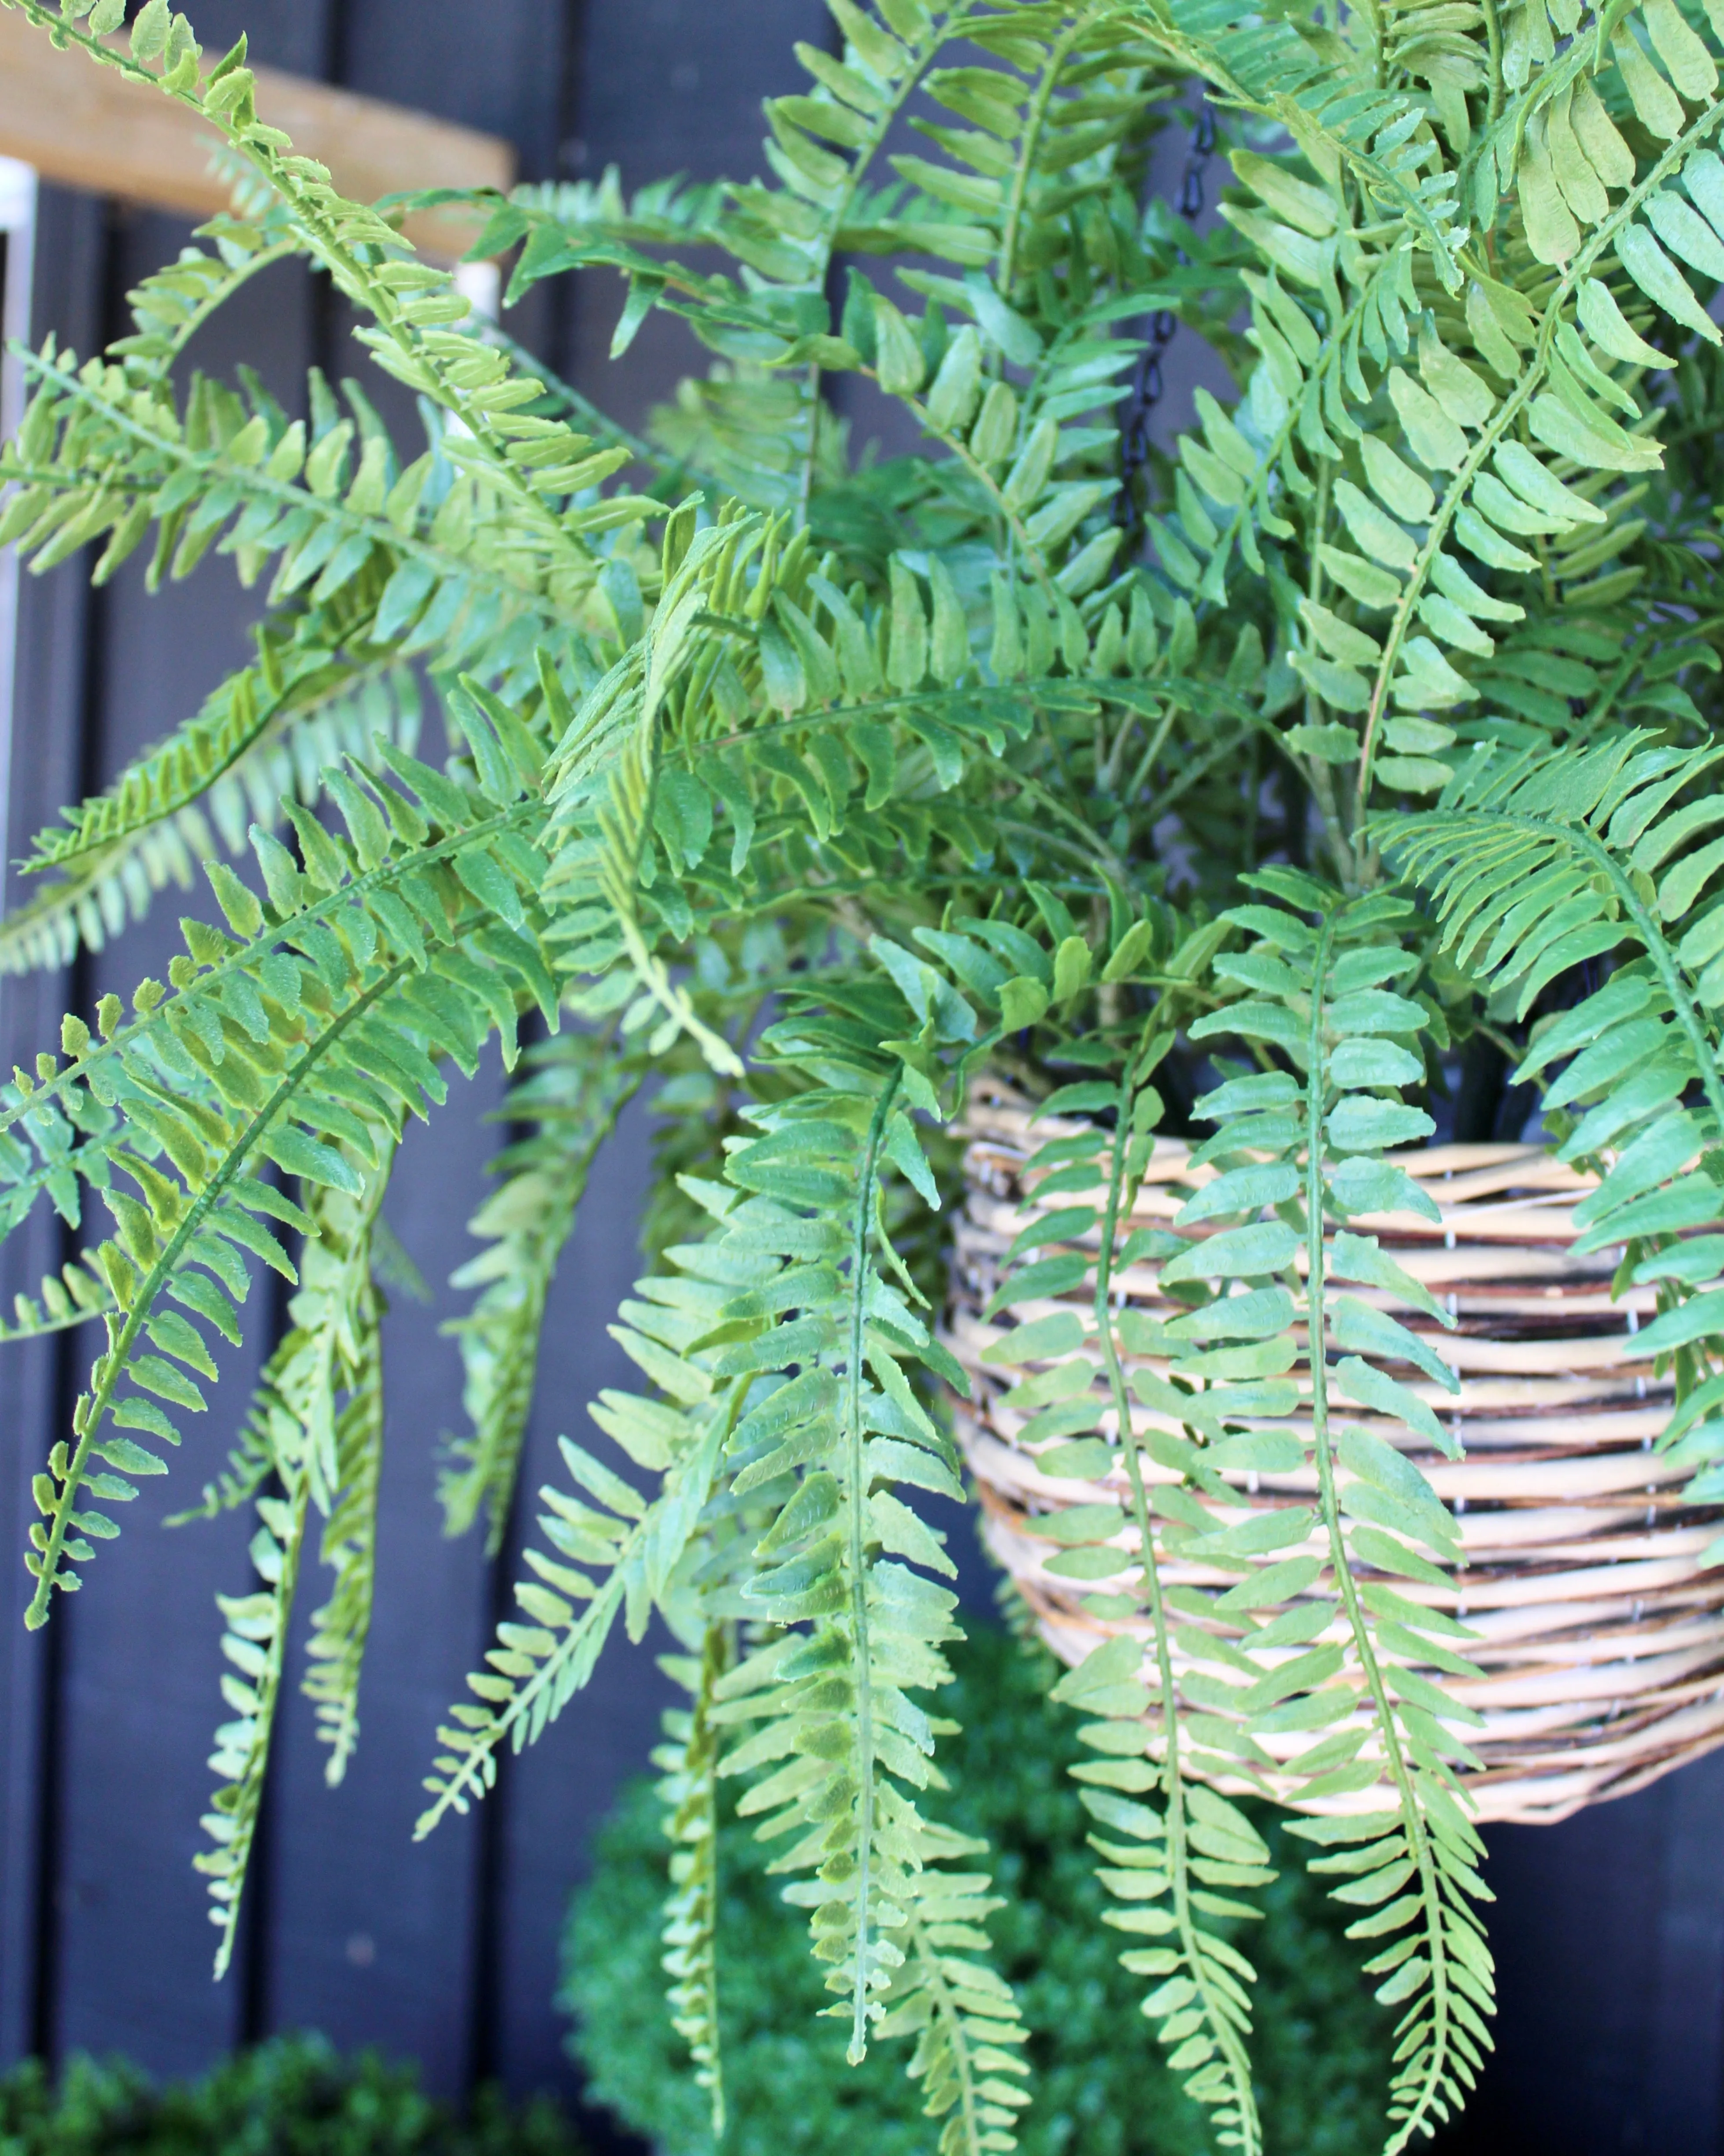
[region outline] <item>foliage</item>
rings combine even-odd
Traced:
[[[1416,1201],[1393,1153],[1435,1127],[1455,1063],[1479,1043],[1541,1086],[1562,1157],[1603,1171],[1585,1229],[1655,1286],[1677,1406],[1666,1442],[1708,1503],[1724,1488],[1724,843],[1714,786],[1724,281],[1723,19],[1707,0],[1218,9],[1209,0],[829,0],[841,49],[798,48],[805,90],[767,105],[766,178],[690,187],[601,182],[481,197],[512,300],[554,274],[620,272],[614,352],[654,309],[682,319],[710,361],[641,443],[476,320],[449,277],[258,119],[243,44],[206,71],[186,18],[149,0],[121,39],[121,0],[4,0],[91,62],[154,85],[219,136],[237,208],[134,296],[136,330],[99,356],[43,348],[1,470],[0,538],[40,572],[98,548],[99,580],[147,546],[147,585],[209,557],[265,591],[255,662],[35,847],[43,892],[0,936],[0,962],[63,962],[204,855],[206,903],[167,981],[66,1020],[0,1099],[0,1207],[15,1226],[44,1199],[85,1237],[74,1265],[19,1306],[13,1335],[102,1313],[104,1341],[37,1481],[28,1623],[75,1589],[239,1337],[255,1261],[294,1286],[291,1327],[207,1509],[255,1503],[251,1590],[224,1600],[224,1700],[206,1857],[224,1943],[232,1935],[301,1573],[332,1574],[305,1681],[338,1775],[357,1735],[381,1437],[378,1210],[406,1116],[429,1116],[495,1036],[519,1077],[458,1331],[471,1426],[441,1491],[497,1548],[513,1506],[538,1332],[596,1149],[649,1078],[671,1126],[657,1154],[648,1269],[615,1336],[642,1372],[542,1492],[516,1608],[440,1732],[421,1832],[490,1785],[584,1686],[618,1622],[637,1643],[661,1618],[691,1696],[666,1732],[672,2014],[721,2118],[725,2006],[720,1819],[738,1780],[857,2061],[900,2035],[940,2149],[1006,2151],[1029,2096],[1020,2003],[991,1957],[1003,1912],[986,1846],[940,1815],[959,1625],[931,1499],[962,1494],[939,1399],[963,1375],[939,1337],[947,1209],[968,1089],[984,1070],[1083,1122],[1031,1163],[1070,1204],[1026,1232],[987,1379],[1034,1413],[1027,1442],[1115,1495],[1038,1528],[1111,1635],[1057,1695],[1081,1715],[1080,1798],[1104,1926],[1214,2146],[1263,2147],[1254,2059],[1269,2027],[1250,1924],[1289,1843],[1243,1794],[1306,1809],[1289,1832],[1397,2010],[1389,2148],[1452,2118],[1489,2045],[1466,1722],[1434,1677],[1468,1674],[1470,1635],[1444,1614],[1457,1528],[1412,1455],[1449,1445],[1442,1358],[1394,1313],[1443,1315],[1361,1219]],[[417,402],[425,446],[409,454],[360,386],[314,376],[291,413],[241,371],[188,373],[195,329],[265,263],[293,253],[327,275],[373,360]],[[1142,197],[1162,131],[1204,95],[1235,183],[1213,233]],[[1166,321],[1205,338],[1236,384],[1166,455],[1137,448]],[[1119,1237],[1158,1129],[1194,1131],[1188,1187],[1171,1226]],[[823,393],[856,376],[914,430],[913,453],[855,454]],[[1149,1264],[1185,1306],[1160,1326],[1121,1312],[1121,1265]],[[1196,1558],[1216,1584],[1164,1585],[1162,1559]],[[450,754],[417,753],[428,686]]]
[[[0,2145],[11,2156],[100,2156],[123,2148],[136,2156],[577,2156],[579,2143],[555,2108],[543,2099],[512,2112],[494,2089],[481,2091],[466,2119],[458,2118],[420,2092],[414,2069],[390,2066],[370,2051],[344,2060],[322,2037],[278,2037],[224,2060],[198,2081],[158,2087],[130,2064],[74,2056],[57,2087],[35,2061],[24,2063],[0,2080]]]
[[[1021,2133],[1028,2156],[1193,2156],[1206,2146],[1201,2111],[1184,2097],[1158,2052],[1099,1920],[1105,1901],[1083,1849],[1085,1818],[1068,1770],[1082,1756],[1073,1724],[1043,1704],[1052,1672],[1043,1653],[982,1625],[954,1654],[951,1707],[962,1726],[946,1757],[954,1787],[940,1813],[994,1847],[1006,1905],[995,1921],[1001,1967],[1022,1996],[1036,2095]],[[784,1919],[764,1853],[730,1812],[719,1830],[725,1970],[721,2015],[729,2123],[723,2146],[741,2156],[867,2146],[889,2156],[918,2156],[927,2145],[919,2107],[889,2058],[874,2055],[852,2074],[843,2070],[841,2036],[808,2018],[821,2001],[818,1981]],[[644,1780],[623,1794],[600,1836],[596,1873],[574,1900],[566,1938],[564,1999],[578,2017],[571,2040],[596,2096],[670,2156],[691,2156],[712,2146],[706,2104],[662,2005],[651,1916],[666,1886],[662,1810],[651,1784]],[[1315,2156],[1351,2156],[1377,2146],[1388,2021],[1357,1980],[1361,1953],[1341,1942],[1338,1914],[1295,1864],[1268,1890],[1253,1950],[1263,1968],[1261,2034],[1255,2058],[1266,2131],[1276,2145]],[[1293,1851],[1267,1805],[1250,1811],[1279,1859]]]

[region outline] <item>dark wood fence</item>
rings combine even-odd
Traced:
[[[19,1626],[29,1478],[67,1417],[87,1338],[6,1351],[0,1363],[0,1565],[14,1567],[0,1631],[0,2057],[122,2051],[162,2073],[195,2071],[236,2041],[301,2026],[421,2059],[432,2087],[451,2094],[492,2075],[517,2088],[574,2087],[551,2001],[562,1912],[618,1780],[643,1765],[663,1694],[648,1650],[614,1650],[584,1699],[504,1777],[484,1812],[415,1845],[409,1836],[435,1722],[479,1654],[509,1568],[489,1576],[474,1541],[445,1542],[432,1502],[439,1441],[460,1424],[458,1359],[438,1327],[456,1305],[440,1284],[471,1250],[463,1224],[482,1193],[500,1081],[489,1069],[406,1147],[389,1217],[436,1295],[391,1316],[378,1610],[363,1700],[364,1740],[344,1787],[327,1793],[308,1717],[289,1706],[280,1732],[240,1954],[223,1987],[208,1979],[212,1934],[193,1874],[219,1666],[213,1595],[247,1584],[245,1516],[165,1532],[161,1518],[219,1463],[256,1366],[236,1358],[166,1497],[152,1488],[44,1635]],[[1455,2149],[1529,2156],[1724,2156],[1724,1760],[1712,1760],[1562,1828],[1500,1833],[1492,1847],[1504,1994],[1501,2051]],[[254,57],[509,136],[527,176],[745,172],[756,167],[759,95],[790,83],[791,40],[831,34],[815,0],[205,0],[193,12],[206,43],[248,32]],[[72,564],[22,593],[7,851],[182,717],[245,650],[246,604],[220,562],[153,600],[131,572],[92,595]],[[637,1118],[601,1163],[553,1302],[524,1485],[537,1486],[559,1429],[577,1427],[593,1391],[623,1374],[604,1327],[630,1280],[646,1131]],[[87,352],[120,330],[125,290],[183,244],[176,223],[49,189],[39,216],[31,326]],[[215,369],[249,358],[291,407],[302,402],[306,366],[362,371],[327,292],[297,271],[265,278],[209,329],[195,357]],[[673,331],[651,324],[622,368],[605,361],[618,295],[604,286],[528,311],[512,327],[626,418],[638,418],[686,362]],[[0,1070],[56,1037],[59,1011],[165,968],[172,893],[147,923],[64,978],[0,983]],[[62,1255],[59,1229],[40,1222],[0,1252],[0,1296],[28,1287]],[[372,391],[408,440],[414,423],[384,382]]]

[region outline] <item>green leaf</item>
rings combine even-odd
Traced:
[[[1418,559],[1418,550],[1411,538],[1350,481],[1343,478],[1336,480],[1333,491],[1335,506],[1352,536],[1368,560],[1395,569],[1411,570]]]
[[[890,300],[876,294],[872,301],[877,353],[877,372],[880,388],[891,395],[910,395],[920,388],[924,378],[926,364],[919,341],[903,316]]]
[[[1434,511],[1435,496],[1428,483],[1410,468],[1377,437],[1366,434],[1359,445],[1370,485],[1395,517],[1421,525],[1428,521]],[[1356,538],[1361,536],[1350,517],[1348,525]]]
[[[1460,1457],[1460,1440],[1444,1429],[1430,1407],[1403,1384],[1357,1357],[1349,1355],[1335,1366],[1332,1380],[1347,1398],[1401,1422],[1451,1458]]]
[[[1660,369],[1671,368],[1675,362],[1643,340],[1625,321],[1608,287],[1598,279],[1588,279],[1581,287],[1577,305],[1580,318],[1589,336],[1608,356],[1629,364]]]
[[[168,0],[147,0],[131,25],[130,48],[133,58],[145,64],[159,58],[166,49],[171,18]]]
[[[1644,292],[1670,319],[1714,344],[1724,344],[1724,337],[1698,303],[1688,285],[1644,225],[1629,224],[1618,234],[1617,251],[1624,268]]]
[[[1298,1233],[1285,1224],[1277,1221],[1254,1224],[1220,1232],[1196,1243],[1162,1267],[1160,1277],[1165,1285],[1207,1278],[1254,1278],[1278,1272],[1291,1265],[1301,1245]]]
[[[1084,1335],[1082,1322],[1073,1311],[1062,1311],[1028,1323],[1019,1325],[980,1353],[980,1359],[987,1365],[1012,1364],[1020,1365],[1033,1361],[1050,1361],[1069,1355],[1082,1345]]]
[[[1375,1310],[1351,1296],[1341,1296],[1330,1306],[1329,1315],[1331,1332],[1339,1347],[1362,1356],[1375,1355],[1387,1359],[1413,1363],[1451,1394],[1459,1394],[1461,1383],[1453,1369],[1421,1338],[1387,1313]]]
[[[1352,727],[1332,721],[1317,725],[1300,723],[1289,729],[1285,737],[1289,747],[1297,753],[1307,755],[1327,765],[1345,766],[1356,762],[1360,753],[1360,738]]]
[[[1330,1246],[1330,1267],[1335,1277],[1384,1289],[1410,1306],[1419,1309],[1452,1329],[1456,1321],[1443,1310],[1431,1294],[1380,1246],[1376,1237],[1361,1237],[1344,1229],[1336,1232]]]

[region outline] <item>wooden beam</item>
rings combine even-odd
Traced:
[[[46,180],[203,218],[229,207],[229,190],[209,170],[214,131],[198,114],[70,49],[59,52],[44,33],[8,10],[0,13],[0,152],[30,165]],[[498,138],[383,101],[258,66],[256,101],[260,116],[291,136],[296,151],[327,165],[336,187],[363,203],[390,192],[440,187],[508,188],[515,175],[513,146]],[[441,213],[409,220],[408,236],[428,252],[450,260],[471,244],[475,228]]]

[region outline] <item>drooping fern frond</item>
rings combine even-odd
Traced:
[[[357,1734],[357,1681],[369,1607],[369,1562],[381,1416],[378,1296],[371,1279],[370,1229],[386,1184],[395,1132],[380,1131],[361,1157],[357,1193],[325,1183],[308,1190],[307,1234],[288,1332],[265,1368],[247,1426],[257,1472],[259,1527],[249,1551],[262,1585],[249,1596],[217,1598],[226,1624],[222,1652],[235,1669],[222,1677],[223,1698],[237,1717],[218,1729],[213,1764],[222,1783],[203,1824],[216,1847],[195,1861],[211,1877],[212,1919],[221,1930],[215,1973],[224,1974],[232,1953],[245,1878],[263,1796],[288,1636],[310,1522],[317,1512],[330,1517],[322,1554],[338,1575],[331,1601],[314,1620],[306,1690],[317,1700],[321,1735],[334,1746],[327,1779],[338,1782]]]
[[[383,1424],[382,1297],[377,1286],[373,1239],[398,1129],[378,1132],[373,1145],[381,1161],[358,1201],[332,1193],[319,1207],[319,1239],[302,1254],[302,1284],[289,1310],[296,1330],[316,1335],[309,1368],[286,1372],[280,1388],[293,1406],[303,1440],[313,1502],[325,1519],[317,1557],[333,1573],[328,1599],[312,1615],[303,1690],[315,1703],[319,1738],[331,1747],[324,1773],[329,1786],[339,1784],[358,1737],[358,1695],[374,1591],[378,1502]]]
[[[1001,1405],[1027,1413],[1026,1441],[1052,1440],[1036,1456],[1045,1473],[1096,1482],[1119,1478],[1120,1500],[1076,1507],[1029,1524],[1061,1543],[1047,1569],[1097,1584],[1085,1604],[1099,1618],[1132,1622],[1061,1680],[1052,1696],[1091,1717],[1081,1734],[1102,1756],[1076,1768],[1111,1905],[1104,1921],[1144,1943],[1121,1955],[1129,1972],[1156,1979],[1145,2002],[1187,2094],[1212,2113],[1220,2145],[1257,2151],[1262,2145],[1248,2059],[1250,1962],[1214,1928],[1213,1920],[1257,1913],[1220,1890],[1269,1883],[1268,1850],[1238,1808],[1191,1779],[1192,1757],[1212,1771],[1229,1766],[1192,1748],[1215,1738],[1206,1717],[1185,1712],[1175,1673],[1175,1609],[1160,1584],[1150,1487],[1171,1462],[1166,1438],[1140,1430],[1128,1388],[1122,1347],[1130,1336],[1114,1308],[1114,1268],[1154,1253],[1155,1231],[1120,1235],[1150,1153],[1163,1105],[1150,1081],[1180,1023],[1179,982],[1189,983],[1217,936],[1207,930],[1172,948],[1166,921],[1152,916],[1124,924],[1109,949],[1068,933],[1040,978],[1041,992],[1011,1014],[1043,1018],[1044,1057],[1091,1072],[1051,1094],[1042,1111],[1112,1111],[1112,1144],[1101,1124],[1053,1138],[1030,1162],[1044,1198],[1068,1192],[1092,1202],[1061,1208],[1016,1240],[1011,1255],[1022,1258],[991,1298],[990,1312],[1010,1301],[1027,1317],[984,1350],[984,1360],[1012,1378]],[[1104,996],[1141,973],[1158,975],[1168,989],[1150,1022],[1063,1038],[1047,1006],[1071,1008],[1094,973]],[[1092,1293],[1093,1333],[1067,1304],[1028,1317],[1041,1299],[1088,1288]],[[1080,1246],[1092,1229],[1099,1230],[1094,1257]],[[1080,1245],[1038,1257],[1050,1243]],[[1135,1555],[1121,1554],[1124,1537],[1135,1536]]]
[[[908,1691],[941,1679],[938,1648],[953,1598],[876,1549],[949,1574],[939,1540],[876,1480],[951,1482],[934,1426],[911,1394],[900,1360],[927,1335],[875,1266],[879,1183],[889,1159],[915,1143],[898,1096],[903,1065],[860,1053],[861,1027],[847,1056],[842,1024],[821,1028],[829,1082],[798,1093],[794,1116],[758,1116],[764,1133],[731,1155],[726,1245],[760,1265],[761,1285],[725,1305],[734,1343],[720,1351],[720,1368],[787,1378],[740,1426],[734,1441],[744,1489],[801,1465],[781,1510],[759,1542],[746,1605],[787,1635],[754,1651],[720,1687],[721,1719],[745,1699],[763,1725],[724,1760],[728,1774],[789,1758],[749,1788],[738,1809],[763,1818],[761,1838],[797,1837],[774,1868],[818,1874],[785,1890],[789,1901],[809,1907],[816,1948],[850,2028],[850,2053],[861,2057],[904,1950],[897,1940],[919,1821],[910,1792],[925,1783],[931,1735]],[[845,1227],[810,1215],[842,1187],[852,1191],[852,1216]],[[798,1022],[785,1020],[781,1046],[793,1054]]]
[[[910,1385],[905,1363],[950,1368],[905,1296],[914,1289],[887,1238],[882,1185],[890,1168],[934,1194],[909,1110],[935,1111],[942,1061],[975,1034],[975,1013],[940,973],[883,941],[874,947],[892,988],[782,1020],[761,1044],[784,1071],[804,1081],[780,1107],[749,1112],[761,1136],[733,1147],[714,1207],[724,1229],[717,1249],[746,1286],[722,1306],[718,1368],[753,1379],[757,1401],[729,1440],[738,1499],[753,1491],[768,1518],[737,1606],[778,1629],[716,1686],[720,1726],[755,1725],[725,1753],[723,1773],[756,1776],[738,1806],[764,1840],[794,1837],[771,1868],[795,1876],[784,1898],[810,1911],[815,1947],[857,2059],[875,2034],[919,2032],[911,2071],[925,2080],[929,2113],[947,2118],[943,2151],[1013,2147],[1021,2028],[1008,1987],[960,1950],[984,1945],[985,1880],[935,1870],[940,1860],[975,1852],[929,1827],[915,1802],[929,1779],[934,1731],[910,1693],[939,1681],[954,1599],[922,1575],[953,1572],[941,1543],[898,1491],[955,1489],[949,1449]],[[919,1035],[874,1045],[907,1005]],[[851,1192],[848,1224],[831,1218],[838,1189]]]
[[[214,1846],[193,1856],[194,1868],[210,1876],[211,1918],[219,1930],[214,1974],[224,1975],[231,1959],[245,1879],[263,1797],[273,1727],[308,1521],[309,1476],[302,1455],[296,1460],[295,1418],[270,1390],[271,1368],[253,1413],[251,1430],[268,1451],[277,1486],[256,1496],[258,1525],[247,1552],[260,1584],[249,1594],[217,1596],[224,1628],[219,1645],[229,1665],[219,1680],[223,1701],[234,1718],[218,1726],[210,1764],[219,1784],[201,1825]]]
[[[521,1447],[535,1387],[538,1347],[548,1295],[596,1156],[646,1075],[642,1064],[620,1053],[612,1033],[571,1033],[528,1054],[532,1075],[514,1088],[502,1112],[511,1122],[532,1122],[533,1133],[509,1147],[494,1165],[505,1179],[469,1225],[490,1246],[454,1275],[453,1286],[481,1290],[471,1312],[449,1325],[461,1345],[471,1435],[455,1441],[440,1487],[448,1532],[464,1532],[483,1509],[487,1521],[487,1554],[496,1555],[506,1530]]]
[[[924,2088],[925,2116],[944,2121],[937,2145],[939,2156],[970,2156],[1015,2148],[1016,2114],[1032,2100],[1025,2082],[1029,2069],[1021,2053],[1029,2037],[1011,1988],[987,1962],[986,1918],[1003,1905],[987,1873],[938,1868],[989,1856],[987,1842],[926,1822],[919,1838],[922,1867],[909,1883],[907,1958],[889,1992],[877,2034],[882,2039],[913,2033],[918,2040],[906,2073]]]
[[[721,1623],[707,1626],[700,1656],[664,1658],[664,1666],[690,1692],[691,1707],[666,1712],[666,1741],[652,1756],[664,1774],[658,1790],[666,1809],[666,1833],[673,1845],[663,1925],[664,1965],[672,1982],[667,1995],[673,2027],[688,2046],[697,2085],[708,2092],[713,2141],[722,2142],[726,2124],[718,2002],[718,1740],[711,1719],[715,1686],[733,1659],[727,1630]]]
[[[1429,1342],[1391,1313],[1398,1306],[1446,1326],[1454,1320],[1389,1254],[1345,1222],[1407,1204],[1410,1180],[1382,1152],[1429,1133],[1429,1117],[1396,1097],[1420,1076],[1424,1007],[1397,988],[1418,963],[1391,937],[1410,909],[1389,894],[1346,903],[1304,877],[1264,870],[1258,881],[1315,917],[1250,905],[1234,917],[1258,939],[1252,950],[1215,963],[1246,994],[1194,1024],[1191,1034],[1274,1045],[1293,1068],[1231,1080],[1198,1106],[1220,1128],[1196,1158],[1223,1171],[1192,1197],[1175,1224],[1206,1230],[1160,1271],[1163,1285],[1207,1282],[1212,1296],[1174,1326],[1202,1341],[1247,1342],[1175,1355],[1170,1375],[1199,1376],[1210,1442],[1224,1448],[1230,1414],[1252,1416],[1244,1454],[1274,1473],[1289,1438],[1315,1469],[1316,1506],[1295,1503],[1220,1525],[1205,1516],[1170,1532],[1170,1547],[1247,1576],[1209,1607],[1192,1650],[1229,1670],[1238,1738],[1263,1779],[1307,1804],[1351,1797],[1341,1817],[1295,1823],[1293,1831],[1339,1847],[1317,1867],[1342,1875],[1336,1898],[1366,1909],[1350,1935],[1387,1943],[1370,1962],[1382,2002],[1400,2006],[1388,2148],[1399,2150],[1459,2107],[1479,2072],[1493,2007],[1490,1959],[1474,1910],[1481,1846],[1454,1771],[1474,1762],[1459,1731],[1478,1718],[1444,1697],[1422,1669],[1472,1670],[1445,1642],[1465,1630],[1395,1583],[1444,1589],[1460,1551],[1454,1524],[1408,1450],[1454,1448],[1408,1376],[1454,1392],[1459,1383]],[[1166,1380],[1140,1380],[1165,1413],[1182,1413]],[[1284,1602],[1284,1614],[1261,1624],[1250,1612]],[[1294,1329],[1297,1296],[1303,1301],[1305,1343]],[[1293,1551],[1260,1568],[1259,1552]]]

